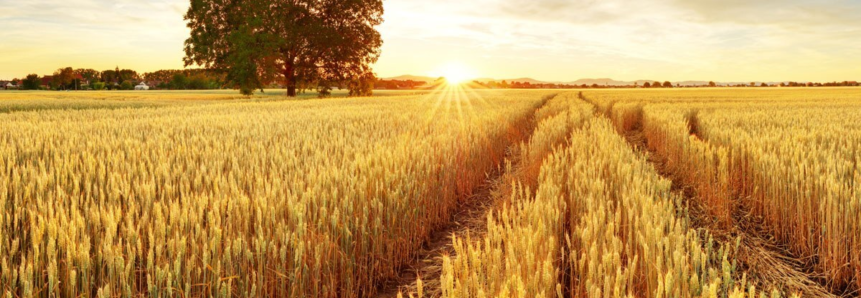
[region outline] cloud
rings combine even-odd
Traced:
[[[0,41],[0,66],[0,78],[19,77],[32,72],[46,74],[61,66],[88,67],[103,69],[112,68],[116,66],[135,68],[140,71],[149,71],[164,67],[181,68],[182,44],[188,33],[182,16],[189,2],[178,0],[160,0],[140,1],[118,0],[114,1],[96,0],[61,1],[48,0],[10,1],[0,13]]]
[[[744,79],[783,79],[788,75],[801,79],[830,80],[846,73],[830,69],[843,69],[858,62],[861,49],[861,21],[856,17],[861,11],[861,4],[852,1],[768,0],[752,2],[741,0],[664,0],[642,1],[600,0],[476,0],[472,1],[440,0],[431,2],[418,0],[402,0],[394,4],[387,3],[387,27],[393,29],[384,33],[387,43],[398,43],[402,40],[421,40],[423,48],[412,48],[417,53],[451,52],[451,58],[427,59],[432,60],[452,59],[469,60],[471,52],[479,67],[499,69],[498,64],[510,63],[510,69],[519,71],[533,67],[532,76],[552,76],[559,79],[604,73],[609,76],[621,72],[633,75],[632,79],[652,76],[673,79],[688,79],[692,75]],[[380,66],[383,71],[390,69],[384,48]],[[779,72],[773,70],[792,68],[805,71]],[[443,47],[455,47],[463,50],[439,51]],[[538,57],[533,59],[511,59],[511,57]],[[807,78],[801,76],[814,73],[819,77]],[[512,65],[529,60],[531,65]],[[803,63],[795,61],[809,59]]]
[[[830,80],[845,79],[848,67],[859,64],[861,57],[861,2],[846,0],[765,0],[752,2],[741,0],[650,0],[632,1],[610,0],[391,0],[384,2],[386,22],[379,28],[385,41],[381,59],[375,67],[381,74],[424,73],[449,60],[468,61],[489,76],[537,76],[561,80],[587,76],[607,76],[630,75],[629,79],[647,78],[689,79],[691,75],[712,79],[777,80],[792,74],[796,80]],[[182,46],[189,33],[182,17],[189,4],[187,0],[77,0],[32,0],[9,2],[0,13],[0,79],[35,71],[44,72],[66,65],[101,68],[134,67],[141,71],[182,67]]]

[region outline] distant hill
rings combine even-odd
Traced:
[[[598,79],[582,79],[575,81],[571,82],[567,82],[564,84],[575,85],[584,85],[590,86],[594,84],[601,86],[617,86],[630,85],[634,82],[617,81],[609,78],[600,78]]]
[[[541,84],[556,83],[554,82],[550,82],[537,80],[532,78],[525,78],[507,79],[503,79],[483,78],[473,80],[483,83],[494,81],[499,82],[505,81],[510,83],[511,82],[515,82],[535,84]]]
[[[430,83],[435,81],[439,78],[428,77],[426,76],[404,75],[400,76],[387,78],[383,78],[383,79],[388,80],[396,80],[405,81],[410,80],[414,81]]]
[[[473,80],[483,83],[494,81],[499,82],[505,81],[510,82],[517,82],[535,84],[548,84],[585,85],[590,86],[594,84],[601,86],[630,86],[636,84],[641,87],[646,83],[653,83],[658,80],[648,80],[644,79],[633,81],[621,81],[608,78],[588,78],[565,82],[557,81],[543,81],[526,77],[521,78],[507,79],[479,78]],[[403,75],[397,77],[383,78],[387,80],[408,80],[432,83],[439,78],[425,76]],[[692,80],[684,81],[671,81],[674,86],[678,85],[685,86],[707,86],[710,81]],[[751,82],[715,82],[719,86],[730,86],[740,84],[747,85]],[[766,82],[767,84],[772,85],[780,84],[780,82]],[[762,83],[758,81],[754,83],[758,86]]]
[[[674,85],[689,86],[707,86],[709,85],[709,81],[683,81],[681,82],[674,82]]]
[[[518,78],[516,79],[506,79],[507,82],[517,82],[521,83],[538,84],[546,84],[551,82],[542,81],[530,78]]]

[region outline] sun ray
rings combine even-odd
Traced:
[[[455,85],[449,87],[453,95],[453,100],[456,106],[456,109],[458,114],[458,118],[461,126],[465,128],[465,122],[463,114],[462,106],[462,102],[461,95],[459,91],[460,85]]]
[[[479,102],[486,108],[492,106],[490,105],[492,104],[485,100],[485,98],[478,92],[473,88],[465,88],[464,90],[469,93],[469,95],[477,99],[478,103]],[[497,91],[493,91],[491,92],[495,92]]]
[[[438,85],[426,96],[426,100],[435,100],[434,105],[428,114],[426,122],[428,123],[433,120],[435,116],[443,101],[445,100],[443,92],[444,87],[442,85]]]
[[[458,92],[459,96],[463,98],[465,108],[469,114],[470,118],[476,118],[477,116],[474,106],[472,105],[471,98],[464,90],[471,89],[470,87],[464,85],[460,85],[456,87]]]
[[[452,107],[451,92],[451,88],[446,87],[444,90],[445,90],[444,96],[445,102],[445,112],[447,116],[450,112]]]

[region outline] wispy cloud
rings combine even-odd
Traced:
[[[113,1],[95,0],[62,1],[46,0],[4,2],[4,9],[0,11],[0,63],[0,78],[22,77],[28,73],[48,74],[57,68],[66,66],[108,69],[116,66],[133,68],[143,71],[153,70],[164,67],[181,67],[182,45],[188,33],[182,18],[189,2],[181,0],[159,0],[141,1],[119,0]]]
[[[603,0],[386,0],[385,24],[380,28],[385,42],[381,59],[375,68],[380,75],[425,74],[452,60],[472,65],[481,75],[501,77],[530,76],[547,80],[563,80],[597,76],[624,79],[682,80],[687,79],[742,80],[832,80],[857,79],[861,72],[861,3],[849,0],[765,0],[752,2],[741,0],[647,0],[637,1]],[[31,0],[4,3],[0,15],[0,78],[10,78],[32,72],[47,73],[61,66],[112,68],[117,65],[145,71],[182,66],[182,45],[188,33],[182,17],[188,6],[188,0],[77,0]]]
[[[389,21],[385,26],[387,45],[393,47],[407,38],[418,38],[424,46],[413,48],[413,54],[426,58],[425,69],[446,59],[467,60],[488,75],[507,76],[529,75],[551,80],[562,80],[588,76],[612,76],[625,79],[649,78],[662,79],[769,79],[826,80],[849,79],[856,74],[861,50],[861,21],[857,17],[861,11],[861,5],[848,1],[768,0],[752,2],[739,0],[712,0],[696,1],[674,0],[638,1],[604,0],[480,0],[472,1],[442,0],[435,1],[404,0],[388,4]],[[378,68],[382,73],[397,72],[396,59],[388,60],[386,50]],[[441,51],[444,55],[430,55],[441,47],[455,47],[462,50]],[[509,59],[513,57],[534,56],[538,59]]]

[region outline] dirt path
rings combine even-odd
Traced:
[[[723,244],[733,244],[738,240],[739,244],[736,252],[736,256],[741,266],[740,272],[747,272],[748,280],[755,283],[758,291],[769,290],[773,288],[789,293],[796,293],[803,297],[839,297],[823,286],[824,280],[805,271],[801,262],[792,256],[772,239],[763,236],[768,235],[757,221],[744,210],[745,203],[740,203],[733,215],[736,225],[728,229],[722,227],[703,212],[703,208],[698,203],[695,192],[691,186],[684,184],[683,179],[674,175],[665,166],[667,159],[649,148],[643,132],[641,120],[632,129],[624,133],[625,138],[638,151],[648,153],[648,159],[660,175],[672,181],[672,190],[683,194],[688,205],[693,228],[707,230],[718,241]],[[700,138],[695,127],[690,132]]]
[[[392,298],[397,297],[399,293],[403,293],[403,297],[409,297],[408,293],[418,293],[417,279],[421,276],[423,292],[423,297],[441,297],[440,277],[442,272],[442,256],[447,255],[451,257],[457,256],[453,244],[452,237],[463,239],[469,238],[473,240],[483,239],[487,229],[487,214],[496,209],[502,195],[500,195],[504,173],[504,164],[501,164],[488,175],[488,179],[478,187],[473,195],[458,207],[449,224],[433,232],[429,240],[418,253],[416,259],[409,265],[400,271],[397,278],[385,282],[380,286],[376,298]],[[527,121],[527,126],[524,130],[525,134],[522,141],[528,141],[537,125],[537,120],[533,117]],[[511,155],[520,143],[519,141],[509,145],[506,158],[512,162],[511,168],[516,168],[519,161]],[[534,113],[556,96],[546,98],[543,105],[535,109]]]
[[[487,227],[486,216],[488,212],[492,211],[495,204],[492,193],[496,181],[501,175],[500,171],[496,172],[480,189],[472,198],[458,207],[459,211],[453,216],[452,220],[448,225],[432,234],[430,240],[418,253],[417,259],[407,268],[402,269],[397,279],[387,281],[382,286],[376,297],[385,298],[397,297],[399,292],[404,293],[404,297],[409,297],[407,293],[418,293],[417,277],[422,277],[424,297],[438,297],[440,293],[439,281],[442,270],[442,255],[456,256],[452,241],[452,235],[462,239],[468,235],[473,239],[480,239],[486,231]]]

